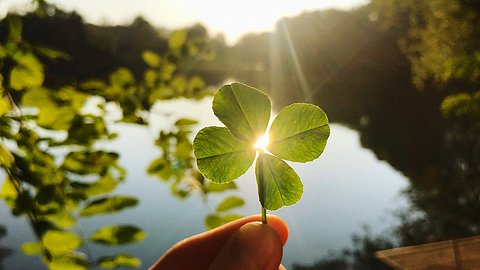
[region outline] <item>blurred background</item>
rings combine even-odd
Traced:
[[[390,269],[374,257],[375,251],[476,235],[480,233],[480,32],[480,0],[462,0],[225,1],[83,0],[0,0],[0,269],[116,269],[147,268],[177,241],[243,216],[260,212],[253,170],[232,183],[221,185],[211,183],[198,173],[192,151],[192,140],[197,131],[208,125],[221,125],[211,110],[212,95],[222,84],[239,81],[264,90],[273,100],[274,113],[292,102],[309,102],[320,106],[329,116],[331,133],[325,152],[313,163],[291,164],[303,180],[305,193],[298,204],[274,212],[289,223],[290,234],[282,263],[289,269]]]

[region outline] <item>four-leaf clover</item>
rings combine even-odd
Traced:
[[[264,215],[265,209],[275,210],[283,206],[295,204],[301,198],[303,191],[303,185],[298,175],[284,160],[296,162],[306,162],[311,161],[319,157],[325,148],[330,132],[327,116],[320,108],[314,105],[303,103],[296,103],[288,106],[281,110],[273,122],[267,134],[266,133],[270,119],[271,105],[269,97],[258,89],[239,83],[234,83],[220,88],[215,95],[213,101],[213,112],[226,127],[206,127],[199,131],[194,140],[193,146],[199,171],[207,178],[216,183],[227,183],[243,175],[251,166],[256,159],[256,176],[260,201]]]

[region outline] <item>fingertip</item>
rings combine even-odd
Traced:
[[[282,256],[282,242],[277,232],[270,226],[257,222],[251,222],[244,225],[235,233],[232,236],[222,249],[210,268],[215,270],[220,269],[277,269],[280,264]]]
[[[279,217],[275,215],[267,215],[267,225],[269,225],[278,235],[282,243],[282,245],[285,245],[288,239],[289,231],[288,226],[284,220]]]

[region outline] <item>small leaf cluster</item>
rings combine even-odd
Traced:
[[[303,185],[298,175],[284,160],[296,162],[309,162],[320,156],[324,149],[330,132],[327,116],[320,108],[314,105],[302,103],[293,104],[284,108],[273,121],[268,132],[270,142],[265,150],[255,148],[255,144],[258,138],[266,134],[270,119],[271,109],[271,103],[269,98],[266,94],[259,90],[241,83],[234,83],[220,88],[215,95],[213,101],[213,110],[218,119],[227,127],[206,127],[199,131],[194,140],[194,150],[199,171],[207,178],[216,183],[227,183],[246,173],[256,158],[256,166],[255,170],[260,202],[264,209],[275,210],[283,206],[295,204],[301,197],[303,190]]]
[[[91,242],[110,246],[137,242],[146,238],[142,228],[127,224],[112,224],[99,228],[86,238],[73,230],[78,218],[89,218],[101,215],[110,215],[136,206],[139,200],[132,196],[111,194],[124,179],[126,172],[119,164],[120,154],[100,148],[98,142],[114,139],[117,135],[110,131],[107,116],[107,106],[114,105],[123,113],[119,121],[128,123],[147,124],[152,109],[156,101],[181,97],[200,98],[210,93],[201,77],[181,75],[182,62],[188,57],[194,58],[196,54],[201,54],[205,44],[195,33],[175,32],[170,39],[169,51],[163,56],[147,50],[141,56],[148,68],[142,78],[136,78],[128,68],[120,67],[105,81],[93,78],[84,82],[49,81],[48,70],[44,68],[42,61],[61,59],[67,60],[71,57],[65,53],[39,45],[34,45],[23,39],[21,17],[9,14],[5,19],[10,32],[0,45],[0,170],[7,176],[0,188],[0,198],[10,207],[13,214],[25,216],[29,220],[38,241],[24,243],[22,249],[26,254],[40,256],[49,269],[85,269],[98,266],[103,268],[138,267],[141,260],[130,255],[122,253],[90,259],[81,250],[84,245]],[[196,175],[195,184],[204,178],[192,169],[192,146],[184,133],[176,143],[169,145],[169,151],[174,151],[178,159],[164,165],[177,175],[178,161],[189,160],[183,166],[192,175]],[[191,190],[184,188],[182,177],[175,185],[176,192],[187,194]],[[95,112],[86,110],[87,104],[94,101]],[[184,121],[178,121],[178,126],[187,126]],[[97,260],[95,265],[88,263]]]
[[[153,160],[149,165],[147,169],[148,174],[156,177],[160,180],[164,182],[170,183],[170,189],[172,194],[178,198],[183,199],[195,194],[199,194],[205,197],[212,193],[219,193],[228,190],[234,190],[238,187],[232,182],[227,184],[219,184],[208,181],[195,168],[195,158],[193,154],[193,146],[190,137],[194,126],[198,124],[198,121],[187,118],[181,118],[175,121],[172,131],[161,130],[155,142],[161,153],[160,156]]]

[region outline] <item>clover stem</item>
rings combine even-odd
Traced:
[[[266,210],[263,206],[262,208],[262,213],[261,211],[262,215],[262,222],[263,224],[267,224],[267,219]]]
[[[263,154],[260,152],[258,156],[256,172],[258,190],[259,192],[260,200],[262,203],[261,213],[262,217],[262,222],[263,224],[267,224],[267,220],[266,209],[263,205],[264,199],[263,197],[265,184],[264,185],[263,165]]]

